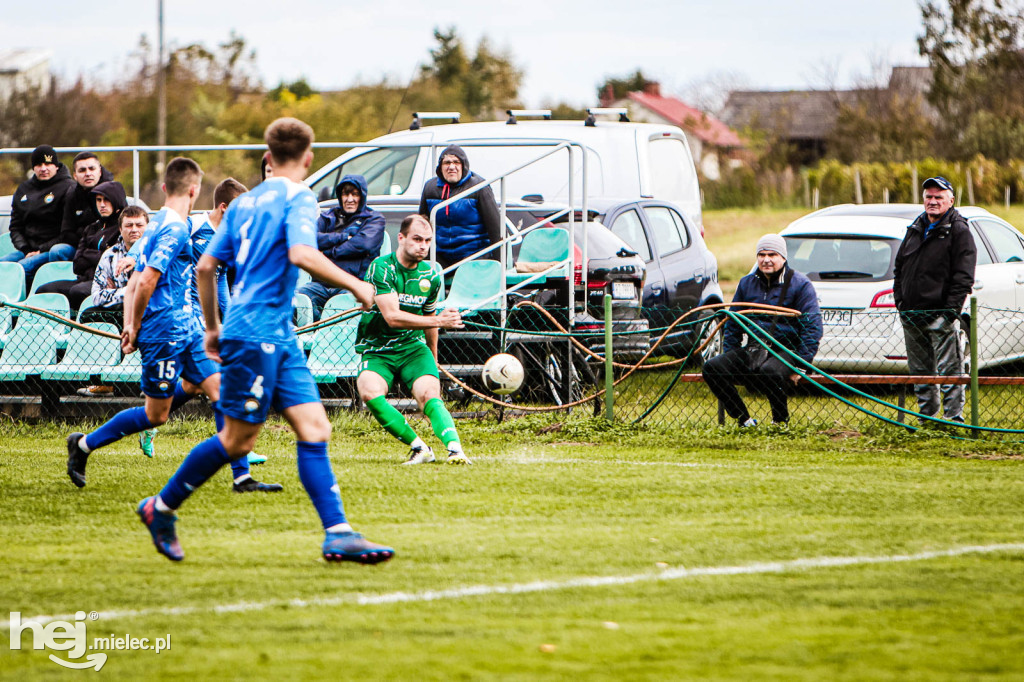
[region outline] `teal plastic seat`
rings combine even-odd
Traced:
[[[42,294],[32,294],[23,301],[23,305],[42,309],[64,318],[70,318],[70,305],[68,299],[63,294],[53,293],[44,293]],[[69,326],[56,320],[38,314],[32,311],[19,311],[19,324],[38,324],[47,328],[61,349],[65,347]]]
[[[321,318],[322,319],[332,316],[358,306],[359,305],[352,294],[346,291],[338,294],[330,298],[325,304]],[[358,315],[354,319],[358,322]]]
[[[14,320],[14,309],[5,306],[0,308],[0,350],[4,349],[8,336],[13,328]]]
[[[383,256],[391,254],[393,250],[391,236],[385,231],[383,236],[383,240],[378,256]]]
[[[339,379],[352,378],[358,375],[360,363],[360,355],[354,350],[359,316],[332,324],[315,332],[315,336],[307,364],[314,378],[317,383],[336,383]],[[339,302],[342,307],[334,312],[339,312],[353,306]],[[324,317],[328,316],[326,307]],[[340,298],[344,294],[332,298]]]
[[[14,246],[9,232],[4,232],[0,237],[0,257],[5,256],[17,250]]]
[[[77,280],[77,276],[73,273],[73,263],[70,261],[59,261],[46,263],[37,270],[29,293],[34,295],[38,288],[45,284],[56,281],[68,280],[73,281]]]
[[[313,309],[311,299],[306,294],[296,293],[293,297],[293,317],[296,327],[301,327],[313,323]],[[302,343],[304,351],[309,351],[311,347],[314,334],[307,332],[297,336]]]
[[[114,366],[103,369],[100,373],[101,381],[105,383],[137,383],[141,381],[142,366],[141,363],[141,352],[137,351],[123,356],[121,362]]]
[[[501,297],[497,295],[501,292],[503,272],[499,262],[491,260],[467,262],[456,270],[448,295],[444,300],[444,308],[456,308],[469,314],[477,310],[501,310],[503,303]],[[482,303],[495,296],[490,302]]]
[[[517,262],[526,263],[546,263],[566,260],[569,256],[569,231],[558,228],[538,228],[524,235]],[[564,278],[568,276],[568,268],[564,266],[531,281],[541,284],[550,278]],[[522,273],[513,269],[506,273],[508,285],[517,284],[531,277],[534,273]]]
[[[85,381],[118,364],[121,358],[120,339],[101,336],[78,329],[72,329],[68,336],[67,349],[63,359],[58,363],[47,368],[40,373],[40,377],[45,380]],[[93,323],[85,326],[118,335],[117,327],[108,323]]]
[[[16,302],[22,301],[26,296],[25,273],[23,268],[19,263],[7,262],[0,262],[0,296],[5,296],[9,301]]]
[[[299,267],[297,282],[296,285],[296,290],[309,283],[312,281],[312,276],[307,272]]]
[[[79,321],[81,320],[82,313],[86,310],[93,307],[93,299],[91,294],[83,300],[80,306],[76,320]]]
[[[46,326],[34,324],[20,324],[10,333],[0,358],[0,381],[23,381],[29,376],[37,375],[56,362],[56,341]]]

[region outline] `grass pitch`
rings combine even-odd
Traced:
[[[253,471],[258,479],[286,484],[281,494],[232,494],[227,471],[219,473],[181,509],[179,531],[187,559],[175,565],[158,555],[133,511],[139,499],[158,490],[191,446],[211,430],[204,420],[173,422],[160,431],[155,460],[143,458],[132,438],[91,457],[86,489],[75,489],[65,475],[64,427],[0,425],[0,610],[73,621],[75,611],[97,612],[97,621],[86,620],[87,637],[171,637],[166,652],[111,650],[100,674],[107,679],[810,679],[1020,679],[1024,672],[1024,474],[1020,445],[958,442],[882,429],[872,435],[835,440],[812,430],[741,432],[731,428],[696,431],[546,418],[459,424],[473,467],[398,466],[406,451],[361,416],[336,416],[331,454],[351,522],[371,539],[394,545],[398,556],[382,566],[330,565],[318,557],[322,536],[316,516],[297,479],[290,433],[273,423],[257,446],[271,460]],[[67,651],[32,650],[32,631],[22,633],[20,651],[11,651],[5,612],[0,630],[0,678],[43,680],[71,675],[47,656],[69,658]],[[841,566],[793,561],[848,557]]]

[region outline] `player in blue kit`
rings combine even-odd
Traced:
[[[76,487],[85,487],[87,460],[92,452],[129,435],[152,429],[166,422],[171,412],[202,392],[210,399],[219,428],[221,419],[218,409],[220,381],[219,367],[203,352],[201,325],[193,309],[189,288],[192,266],[190,231],[183,217],[188,215],[200,193],[202,173],[196,161],[178,156],[168,164],[164,177],[165,205],[153,218],[136,244],[136,269],[126,289],[122,348],[126,354],[139,349],[142,367],[141,387],[146,400],[144,406],[122,410],[91,434],[73,433],[67,437],[67,474]],[[238,492],[282,490],[280,486],[257,483],[250,478],[233,487]]]
[[[312,162],[313,131],[308,125],[291,117],[275,120],[264,132],[275,176],[235,200],[197,269],[200,297],[207,329],[205,347],[210,356],[220,360],[223,378],[221,408],[226,416],[223,429],[194,448],[158,495],[141,500],[136,513],[150,531],[156,550],[175,562],[185,558],[176,534],[174,510],[230,460],[242,457],[252,448],[271,407],[281,412],[296,434],[299,478],[312,500],[326,533],[321,553],[328,561],[353,561],[370,564],[386,561],[394,555],[394,549],[367,541],[348,524],[328,455],[331,427],[291,321],[293,296],[299,267],[330,285],[349,289],[367,309],[374,293],[370,285],[339,269],[316,248],[317,203],[310,189],[301,183]],[[233,264],[236,276],[223,329],[217,312],[215,278],[220,263]]]

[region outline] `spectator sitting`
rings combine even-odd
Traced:
[[[317,243],[319,250],[341,269],[362,280],[371,262],[379,256],[384,237],[385,219],[382,214],[366,206],[368,187],[363,175],[345,175],[336,187],[339,206],[323,212],[318,219],[317,230]],[[300,288],[297,292],[309,296],[313,305],[314,320],[319,320],[326,302],[333,296],[347,290],[327,286],[315,280]]]
[[[60,243],[65,198],[75,183],[68,170],[58,159],[56,152],[48,145],[39,145],[31,154],[33,176],[19,185],[12,198],[10,233],[15,251],[0,258],[0,261],[17,262],[24,267],[27,277],[27,287],[31,285],[36,270],[46,262],[70,260],[75,252],[75,246]]]
[[[103,252],[96,267],[91,286],[93,306],[81,312],[81,322],[95,321],[115,323],[119,329],[123,327],[123,300],[128,281],[135,267],[118,268],[119,263],[125,260],[129,251],[142,235],[149,221],[148,215],[145,210],[138,206],[128,206],[121,211],[119,218],[119,237],[115,243]]]
[[[77,276],[77,280],[62,280],[50,282],[39,287],[37,293],[59,293],[67,296],[73,315],[82,303],[91,294],[95,270],[103,251],[119,238],[119,219],[121,211],[127,206],[126,194],[122,185],[115,181],[100,183],[91,191],[99,218],[84,229],[73,258],[73,271]]]
[[[72,173],[76,183],[65,197],[60,242],[71,245],[78,245],[85,228],[100,218],[96,208],[95,197],[91,191],[101,183],[114,180],[113,174],[102,166],[94,153],[86,151],[75,156],[72,166]]]
[[[492,244],[501,241],[503,232],[498,208],[492,190],[488,186],[445,207],[437,215],[435,236],[437,260],[445,269]],[[450,145],[441,154],[436,170],[437,179],[428,180],[423,189],[418,213],[429,219],[433,207],[453,196],[485,182],[483,178],[470,171],[468,158],[462,148],[457,145]],[[496,260],[500,259],[500,249],[494,249],[482,257]]]

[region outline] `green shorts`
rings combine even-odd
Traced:
[[[396,377],[410,390],[417,379],[423,376],[439,377],[438,369],[433,354],[428,346],[422,343],[415,343],[403,348],[390,351],[378,352],[363,352],[360,367],[360,374],[364,371],[371,371],[381,376],[386,382],[390,391]]]

